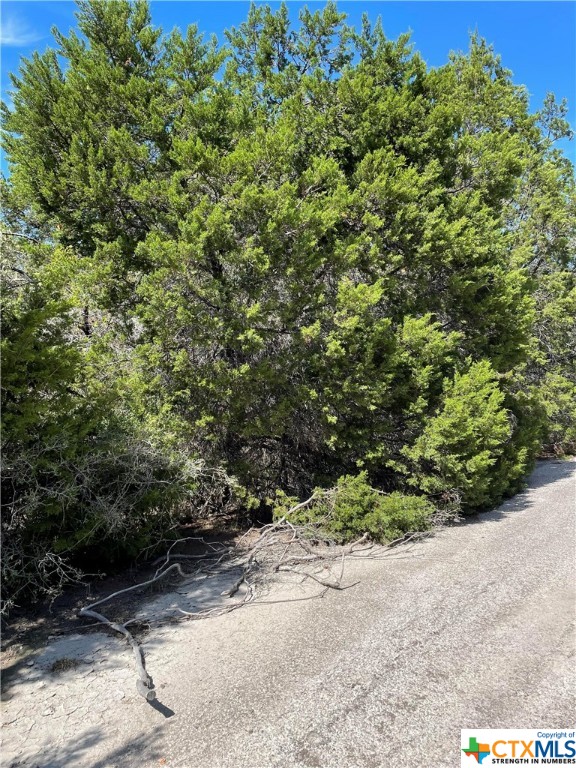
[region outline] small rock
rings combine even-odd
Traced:
[[[41,713],[43,717],[44,716],[49,716],[53,715],[55,711],[54,708],[50,707],[49,708],[45,710]]]
[[[26,662],[26,665],[30,667],[34,666],[35,662],[35,660],[30,660]]]
[[[111,697],[115,700],[120,701],[125,698],[125,693],[118,689],[112,692]]]

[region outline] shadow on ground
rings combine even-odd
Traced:
[[[475,524],[485,522],[491,522],[503,519],[516,512],[527,510],[533,506],[532,492],[546,486],[571,477],[576,477],[576,461],[570,460],[540,460],[537,464],[535,469],[526,482],[525,488],[513,496],[503,501],[498,507],[494,509],[476,513],[465,518],[462,524]]]
[[[119,746],[108,751],[100,757],[95,757],[99,747],[108,735],[104,727],[92,727],[80,733],[77,738],[60,747],[48,747],[41,754],[16,760],[6,764],[6,768],[89,768],[122,768],[127,764],[144,766],[149,765],[164,765],[169,768],[169,763],[164,761],[160,742],[163,729],[160,725],[137,737],[127,740]]]

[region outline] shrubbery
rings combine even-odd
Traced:
[[[62,299],[62,291],[45,270],[34,266],[34,253],[29,253],[28,273],[12,271],[3,258],[5,292],[2,317],[2,555],[3,613],[17,601],[35,594],[55,595],[62,584],[79,576],[87,558],[96,571],[139,554],[142,548],[163,537],[184,516],[200,517],[216,511],[236,512],[247,505],[246,493],[221,470],[209,469],[200,458],[192,457],[174,437],[176,426],[168,413],[139,418],[132,394],[121,396],[123,381],[117,368],[107,386],[92,374],[90,356],[75,335],[72,307]],[[16,251],[12,258],[22,258],[26,252]]]
[[[404,473],[408,484],[438,500],[457,493],[464,510],[477,509],[496,503],[507,491],[516,489],[516,481],[524,477],[531,467],[543,433],[543,425],[536,414],[530,414],[529,424],[530,436],[525,434],[515,410],[524,418],[528,408],[522,409],[519,403],[512,403],[516,410],[506,407],[508,399],[501,385],[498,375],[486,360],[469,365],[466,371],[445,382],[441,407],[429,419],[421,434],[412,445],[405,446],[400,452],[407,460],[394,463],[395,468]]]
[[[327,490],[317,489],[310,503],[295,512],[291,512],[292,508],[298,505],[297,499],[288,497],[282,491],[277,494],[273,517],[277,520],[284,517],[290,522],[303,526],[311,525],[311,535],[315,529],[337,541],[348,541],[368,533],[373,540],[383,543],[388,543],[402,537],[405,533],[428,530],[436,509],[425,497],[394,492],[386,494],[370,486],[366,471],[357,474],[340,477],[333,489]]]
[[[152,25],[146,0],[81,0],[78,5],[79,34],[56,34],[57,48],[24,60],[13,80],[12,108],[4,107],[5,147],[11,177],[4,187],[5,268],[3,366],[4,516],[9,569],[5,591],[50,553],[70,561],[96,547],[105,556],[120,540],[138,547],[181,514],[194,518],[207,509],[255,510],[262,519],[276,490],[301,499],[315,487],[336,488],[331,531],[342,538],[367,530],[381,541],[429,524],[432,507],[482,508],[517,490],[544,441],[555,453],[573,449],[575,437],[574,300],[575,183],[572,166],[553,145],[569,132],[565,105],[549,96],[539,113],[530,114],[527,91],[514,83],[490,45],[474,34],[468,53],[454,53],[445,66],[429,70],[405,35],[391,42],[378,24],[350,30],[332,2],[317,12],[302,10],[299,27],[291,28],[287,8],[251,7],[246,22],[227,33],[227,47],[205,41],[195,28],[165,36]]]

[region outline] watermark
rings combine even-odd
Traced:
[[[537,766],[558,765],[576,765],[576,730],[543,728],[541,729],[462,729],[461,734],[461,767],[472,768],[491,766],[533,765]]]

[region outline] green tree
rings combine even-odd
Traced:
[[[25,434],[27,413],[53,407],[53,430],[62,435],[78,434],[74,413],[87,426],[86,390],[93,405],[113,402],[125,436],[144,426],[163,449],[232,475],[264,505],[277,489],[297,495],[361,472],[387,493],[430,495],[437,503],[456,493],[468,510],[486,505],[517,488],[545,439],[562,451],[574,443],[573,364],[574,175],[571,165],[553,145],[569,133],[564,105],[549,97],[540,113],[530,113],[526,88],[517,86],[491,47],[475,34],[466,53],[453,53],[445,66],[429,70],[406,36],[388,41],[379,23],[352,30],[333,3],[313,12],[303,8],[298,25],[290,26],[287,9],[252,6],[244,23],[226,33],[227,45],[203,38],[196,27],[166,35],[153,26],[146,0],[84,0],[78,4],[78,32],[54,32],[57,48],[24,60],[13,80],[13,109],[4,108],[6,153],[10,166],[8,230],[38,238],[33,262],[44,282],[40,293],[29,285],[8,311],[7,360],[13,338],[30,338],[5,395],[20,404],[7,431]],[[26,365],[45,381],[51,395],[39,397],[20,369]],[[60,373],[50,367],[50,355],[60,360]]]

